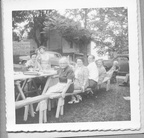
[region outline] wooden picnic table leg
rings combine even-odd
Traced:
[[[54,108],[55,104],[55,99],[52,99],[51,102],[51,108]]]
[[[16,99],[16,101],[18,101],[21,95],[19,92],[18,95]],[[22,86],[22,90],[23,89],[25,81],[24,81]]]
[[[18,101],[21,95],[19,94],[21,93],[19,93],[16,99],[16,101]]]
[[[41,105],[39,108],[39,123],[47,122],[47,109],[42,111],[41,111],[40,107],[41,109]],[[51,77],[48,77],[44,88],[42,94],[45,94],[49,86],[51,79]],[[48,104],[50,103],[50,99],[48,99]],[[51,105],[48,105],[48,108],[50,111],[50,107],[49,106]]]
[[[51,99],[48,99],[48,111],[51,111]]]
[[[109,91],[110,85],[110,80],[108,80],[106,84],[106,91]]]
[[[42,122],[46,123],[47,121],[47,101],[45,100],[43,100],[39,102],[36,110],[39,111],[39,123],[44,123]]]
[[[20,86],[20,81],[18,81],[15,83],[18,90],[23,100],[26,99],[26,98],[23,92],[21,87]]]
[[[27,105],[25,106],[24,117],[24,121],[27,121],[29,108],[29,105]]]
[[[60,99],[59,97],[57,108],[56,112],[56,116],[54,117],[59,118],[60,110],[61,106],[60,105]]]
[[[34,114],[33,104],[29,104],[31,105],[27,105],[25,106],[24,117],[24,121],[27,121],[29,111],[32,117],[36,116]]]
[[[28,105],[30,106],[30,110],[29,110],[32,117],[36,116],[34,114],[33,104]]]
[[[18,90],[23,100],[26,99],[26,98],[23,92],[21,87],[20,86],[20,81],[17,81],[16,84]],[[28,116],[29,105],[27,105],[26,107],[25,105],[24,117],[24,121],[26,121]]]
[[[58,100],[58,103],[56,112],[56,116],[54,117],[59,118],[60,113],[62,115],[63,115],[64,105],[64,98],[60,97]]]
[[[42,94],[45,94],[49,86],[51,80],[51,76],[50,78],[49,76],[47,80],[44,88]]]
[[[24,88],[28,80],[27,79],[25,80],[24,81],[21,88],[23,92],[24,90]],[[19,93],[16,99],[16,101],[18,101],[21,95],[20,93]],[[20,81],[18,82],[20,83]],[[16,85],[17,85],[17,84],[16,83]],[[19,85],[20,85],[21,84],[19,84]]]
[[[64,102],[65,102],[63,98],[62,99],[61,107],[60,111],[60,115],[63,115],[64,113]]]
[[[27,121],[28,114],[29,110],[30,109],[31,116],[34,117],[34,114],[33,105],[28,105],[26,107],[25,105],[24,117],[24,121]],[[20,85],[20,81],[17,81],[16,84],[18,90],[23,100],[27,99],[26,98]],[[30,106],[30,108],[28,107]],[[24,85],[23,86],[24,88]]]
[[[43,111],[39,110],[39,123],[43,123]]]
[[[44,119],[44,123],[48,122],[47,121],[47,110],[45,110],[43,111]]]

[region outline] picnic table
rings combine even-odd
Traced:
[[[57,74],[58,73],[54,70],[47,70],[49,71],[41,72],[15,72],[14,74],[14,78],[15,86],[17,89],[19,94],[18,95],[16,99],[16,101],[18,101],[20,96],[23,99],[21,100],[25,100],[29,98],[30,97],[26,97],[24,90],[24,86],[27,84],[29,79],[31,79],[32,80],[35,87],[36,88],[35,91],[38,91],[38,89],[34,81],[34,78],[47,77],[46,83],[44,88],[42,92],[42,94],[45,93],[48,88],[50,84],[50,81],[52,76]],[[25,109],[24,114],[24,120],[26,121],[28,116],[28,112],[30,112],[31,116],[34,117],[34,115],[33,104],[28,104],[30,105],[24,105]],[[21,82],[23,81],[23,83],[21,86]],[[28,91],[27,93],[31,92],[32,91]]]
[[[15,108],[17,109],[22,107],[26,107],[25,108],[24,120],[27,120],[28,111],[30,111],[32,117],[33,116],[34,116],[33,112],[33,108],[32,104],[37,103],[38,103],[38,105],[36,109],[36,111],[39,111],[39,123],[46,123],[47,121],[47,108],[50,112],[52,105],[52,101],[56,99],[57,103],[56,115],[54,116],[57,118],[59,118],[59,115],[63,115],[64,113],[65,97],[74,95],[79,94],[84,92],[81,90],[74,90],[74,92],[72,93],[66,93],[70,85],[71,84],[67,84],[66,88],[61,92],[53,93],[49,95],[46,95],[46,91],[50,85],[49,84],[51,79],[54,74],[55,77],[56,73],[55,71],[55,73],[51,73],[47,74],[44,73],[35,75],[26,75],[22,74],[14,77],[14,80],[24,79],[26,80],[30,78],[40,77],[45,76],[49,76],[46,83],[43,91],[42,94],[34,97],[28,98],[24,97],[23,94],[22,88],[19,88],[19,92],[23,98],[23,100],[19,101],[18,100],[15,104]],[[109,89],[111,75],[108,76],[108,77],[104,79],[103,83],[106,83],[106,91],[110,90]],[[88,88],[84,91],[88,93],[92,93],[94,92],[90,89],[92,88]]]

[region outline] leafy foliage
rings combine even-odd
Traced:
[[[125,50],[128,49],[128,24],[127,13],[127,9],[123,8],[106,8],[104,9],[99,9],[98,15],[99,19],[99,21],[93,23],[96,27],[98,26],[97,30],[99,33],[103,33],[102,34],[101,36],[100,34],[101,40],[103,43],[104,44],[99,46],[104,47],[108,48],[102,51],[106,52],[110,53],[114,52],[121,53]],[[103,21],[103,23],[102,27],[98,25],[101,24],[102,24]],[[108,44],[110,45],[107,45]]]
[[[80,46],[81,51],[84,55],[85,63],[87,62],[87,47],[90,42],[91,42],[92,38],[92,31],[86,27],[86,19],[85,17],[87,16],[88,12],[89,9],[83,9],[79,10],[75,9],[76,10],[66,10],[66,13],[70,12],[71,15],[72,13],[75,17],[75,19],[76,19],[78,14],[79,15],[81,16],[81,21],[84,20],[85,20],[84,28],[83,26],[82,28],[81,22],[72,18],[71,20],[69,17],[68,15],[68,17],[57,14],[58,15],[52,18],[52,19],[45,22],[45,26],[46,26],[44,30],[48,33],[49,31],[53,30],[57,30],[61,36],[67,40],[70,44],[73,43],[74,43]]]
[[[73,20],[65,17],[58,14],[56,15],[54,16],[56,17],[49,18],[51,17],[47,17],[47,19],[44,23],[45,27],[44,30],[47,34],[48,33],[53,30],[57,30],[61,36],[67,40],[68,42],[72,43],[81,44],[81,45],[86,43],[87,45],[90,42],[91,38],[91,32],[88,30],[84,28],[82,28],[80,22],[76,22]]]
[[[28,34],[27,38],[31,38],[35,40],[38,46],[43,44],[47,42],[46,41],[46,40],[43,35],[44,34],[40,34],[41,31],[43,31],[45,18],[48,16],[46,15],[53,16],[53,13],[57,12],[54,10],[32,10],[30,11],[13,11],[12,15],[13,19],[13,34],[14,34],[15,31],[14,30],[18,27],[20,23],[25,23],[23,30],[22,28],[23,32],[23,33],[20,33],[20,35],[23,35],[24,33],[24,31],[27,35]],[[19,40],[22,36],[16,35],[18,36],[14,35],[13,35],[13,39],[16,40],[17,40],[17,37],[19,37]],[[45,41],[43,41],[41,40],[45,40]]]
[[[58,11],[54,10],[42,10],[20,11],[13,11],[12,15],[13,19],[13,40],[17,40],[17,41],[21,40],[24,34],[28,34],[27,38],[31,38],[35,40],[38,46],[41,45],[46,45],[47,39],[49,39],[49,35],[51,31],[55,30],[70,43],[75,43],[81,46],[83,50],[84,55],[87,55],[87,45],[91,42],[89,41],[94,41],[98,50],[97,52],[102,55],[109,53],[112,57],[114,52],[121,53],[126,50],[128,51],[128,20],[127,9],[123,7],[120,7],[116,8],[94,8],[86,9],[88,8],[78,9],[69,9],[65,10],[65,14],[64,15],[60,15]],[[15,31],[19,24],[25,22],[25,26],[18,33]]]
[[[128,51],[128,22],[127,9],[123,7],[118,7],[120,8],[102,8],[82,9],[78,9],[66,10],[66,15],[71,18],[75,19],[76,18],[81,21],[85,28],[89,29],[92,33],[91,39],[96,43],[96,47],[98,50],[97,52],[101,55],[108,53],[110,54],[114,52],[121,53],[126,50]]]

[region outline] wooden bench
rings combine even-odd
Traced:
[[[103,84],[106,84],[106,91],[109,91],[110,87],[110,81],[114,72],[114,70],[110,72],[108,76],[105,77],[101,84],[98,85],[98,89],[100,89]],[[108,70],[107,74],[109,72]]]
[[[68,96],[71,96],[76,95],[84,92],[81,91],[83,90],[74,90],[74,92],[72,93],[65,93],[65,96],[64,98],[63,96],[62,98],[62,93],[53,93],[49,95],[48,104],[48,109],[50,112],[51,108],[51,100],[54,99],[58,99],[56,113],[55,117],[58,118],[59,118],[59,115],[63,115],[64,114],[64,110],[65,98],[66,97]],[[91,89],[92,88],[87,88],[86,91],[91,91],[89,92],[93,93]]]

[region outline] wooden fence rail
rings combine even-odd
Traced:
[[[33,97],[29,97],[24,100],[18,101],[15,102],[15,109],[18,109],[24,107],[24,106],[32,104],[37,103],[41,101],[50,98],[48,99],[52,99],[61,97],[61,93],[53,93],[55,94],[47,95],[45,94]],[[66,93],[65,96],[69,96],[77,94],[83,92],[80,90],[76,90],[72,93]]]
[[[37,103],[43,100],[48,99],[49,95],[38,95],[40,96],[33,97],[29,97],[24,100],[18,101],[15,102],[15,109],[18,109],[23,107],[27,105]]]

